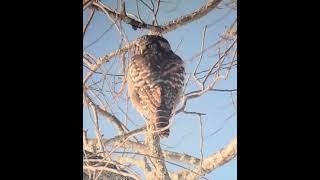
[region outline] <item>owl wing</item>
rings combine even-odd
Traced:
[[[184,85],[185,75],[185,71],[184,64],[180,57],[172,53],[168,56],[168,60],[167,63],[162,66],[162,69],[160,77],[163,80],[162,85],[162,87],[167,89],[162,92],[167,92],[163,94],[162,93],[163,99],[166,99],[167,103],[166,101],[167,106],[173,106],[170,108],[175,108],[175,107],[179,101],[180,96],[182,92]]]
[[[128,89],[129,95],[133,104],[137,109],[141,113],[146,116],[152,115],[149,111],[155,112],[157,108],[161,106],[161,86],[156,82],[160,79],[159,72],[153,69],[151,63],[146,60],[144,56],[138,55],[133,56],[130,65],[129,63],[128,75],[127,73]]]

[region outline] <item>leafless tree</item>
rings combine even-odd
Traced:
[[[237,154],[237,141],[236,136],[217,152],[213,152],[205,158],[202,152],[205,139],[202,130],[203,117],[206,112],[196,112],[185,110],[189,101],[195,101],[202,96],[213,91],[218,91],[231,94],[232,103],[236,110],[236,101],[235,96],[237,89],[216,89],[217,82],[230,78],[231,71],[237,68],[237,20],[235,16],[232,23],[228,24],[223,31],[219,32],[219,38],[212,42],[208,41],[207,29],[216,22],[209,22],[205,27],[199,27],[199,31],[202,35],[201,44],[198,52],[184,61],[189,65],[184,94],[180,105],[175,111],[175,117],[182,113],[195,116],[199,122],[201,133],[199,141],[200,145],[201,157],[196,157],[180,152],[165,150],[155,134],[146,130],[145,123],[129,113],[132,108],[126,90],[126,82],[125,78],[128,63],[132,55],[132,49],[134,42],[129,40],[128,31],[134,32],[137,37],[143,34],[165,34],[186,26],[206,16],[207,14],[223,8],[228,12],[237,10],[236,0],[209,0],[193,11],[163,23],[159,19],[161,7],[170,4],[172,8],[165,11],[170,12],[175,11],[180,4],[185,2],[179,1],[143,0],[129,1],[121,0],[115,1],[83,0],[83,12],[87,14],[83,29],[83,38],[85,38],[89,28],[97,28],[97,24],[93,25],[93,19],[98,14],[103,14],[111,24],[95,39],[89,44],[84,44],[83,61],[84,72],[83,83],[83,104],[91,116],[92,129],[83,129],[83,161],[84,179],[157,179],[161,180],[176,179],[208,179],[204,176],[235,158]],[[105,52],[100,57],[96,57],[86,50],[95,43],[112,30],[119,32],[119,44],[113,44],[114,50]],[[100,125],[107,122],[110,126],[110,132],[104,132]],[[178,170],[169,172],[166,163],[178,166]],[[125,8],[127,3],[134,4],[137,9],[129,11]],[[204,55],[212,55],[210,63],[203,63]],[[95,137],[88,137],[87,131],[95,132]],[[148,139],[153,139],[155,143],[144,143]],[[183,39],[175,49],[177,50],[183,43]],[[127,124],[135,124],[136,129]],[[225,20],[223,15],[221,21]]]

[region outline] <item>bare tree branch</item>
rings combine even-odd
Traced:
[[[140,28],[147,29],[161,33],[165,33],[176,29],[182,26],[201,18],[217,7],[222,0],[208,0],[207,3],[197,10],[189,14],[180,17],[174,20],[168,22],[161,26],[156,26],[142,22],[141,22],[126,15],[117,13],[109,8],[108,8],[99,1],[97,2],[93,2],[92,5],[97,7],[97,8],[115,19],[120,19],[124,21],[126,23],[131,25],[135,28]]]
[[[93,0],[83,0],[83,11],[87,9],[88,7],[92,5]]]
[[[156,159],[154,158],[150,158],[150,160],[153,164],[155,168],[155,172],[157,179],[162,180],[170,180],[170,177],[167,168],[165,164],[164,157],[161,149],[160,142],[160,137],[156,134],[154,134],[155,129],[155,124],[153,124],[149,123],[147,127],[148,128],[149,128],[146,133],[146,137],[147,143],[149,150],[148,152],[151,157],[157,157]]]
[[[117,117],[114,116],[108,112],[104,110],[100,107],[91,101],[91,100],[85,92],[84,94],[84,99],[85,103],[83,104],[89,104],[94,107],[97,111],[98,112],[106,117],[117,129],[120,133],[120,134],[124,134],[126,128]]]
[[[108,61],[112,58],[119,55],[124,53],[126,52],[134,46],[134,42],[130,43],[124,47],[115,51],[112,52],[97,59],[97,60],[96,64],[92,65],[91,70],[86,76],[84,79],[83,83],[85,84],[88,80],[93,74],[93,73],[99,69],[101,65]]]
[[[145,177],[154,177],[155,175],[151,173],[147,167],[145,167],[145,163],[143,161],[132,158],[126,157],[118,157],[117,161],[122,164],[126,164],[127,163],[133,164],[143,170],[145,175],[147,176]]]
[[[237,154],[237,139],[235,138],[225,147],[218,152],[210,156],[204,160],[202,164],[201,169],[195,170],[196,171],[201,174],[204,175],[225,164],[235,158]],[[181,171],[171,174],[172,180],[178,180],[182,179],[189,180],[194,180],[199,178],[200,177],[195,175],[197,174],[191,173],[189,172],[191,171],[181,170],[183,171]]]
[[[176,161],[179,162],[196,166],[198,166],[200,162],[200,159],[193,156],[187,154],[183,154],[171,151],[165,150],[161,150],[163,151],[163,155],[166,160]],[[145,144],[138,143],[128,140],[123,145],[123,147],[132,149],[142,154],[148,154],[149,149],[148,146],[144,145]],[[110,139],[104,139],[102,140],[105,146],[106,145],[116,145],[122,142],[123,141],[120,140],[124,138],[114,138]],[[96,139],[88,138],[88,146],[92,146],[96,144],[97,142],[97,140]]]
[[[93,2],[92,5],[95,6],[101,11],[107,15],[117,20],[117,19],[122,20],[126,23],[132,25],[132,26],[134,29],[138,28],[149,29],[155,31],[159,31],[161,28],[159,26],[155,26],[142,22],[139,21],[130,17],[125,14],[120,14],[112,10],[103,4],[99,1],[97,2]]]
[[[208,0],[206,4],[197,10],[187,15],[182,16],[174,20],[170,21],[166,23],[162,26],[162,31],[160,32],[164,33],[175,30],[176,29],[182,26],[199,19],[204,16],[217,7],[222,0]]]
[[[120,5],[119,9],[119,13],[123,16],[127,15],[126,14],[125,1],[126,0],[119,0],[119,7]]]

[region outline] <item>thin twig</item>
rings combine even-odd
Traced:
[[[93,18],[95,13],[95,9],[92,9],[88,18],[88,20],[86,24],[83,29],[83,40],[85,36],[85,34],[89,25]]]
[[[98,42],[108,31],[109,33],[109,29],[110,31],[111,29],[114,25],[114,23],[110,25],[99,37],[92,42],[86,46],[84,47],[84,51],[85,50],[90,47],[94,44]]]

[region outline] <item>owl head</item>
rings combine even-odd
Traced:
[[[164,51],[166,52],[171,50],[171,48],[169,42],[164,38],[160,36],[154,35],[144,35],[137,39],[136,43],[137,49],[138,50],[136,53],[142,54],[147,51],[155,51],[159,52],[160,51]]]

